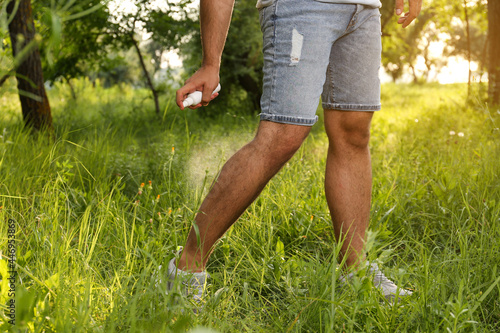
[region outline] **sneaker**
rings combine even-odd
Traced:
[[[375,288],[379,289],[387,300],[392,303],[396,298],[396,296],[403,297],[412,295],[412,292],[408,290],[399,287],[385,276],[376,263],[371,264],[367,262],[367,276],[373,276],[373,284]],[[339,279],[340,283],[344,285],[354,276],[355,272],[349,273],[351,274],[341,276]]]
[[[404,297],[412,295],[412,292],[409,290],[400,288],[393,282],[387,278],[379,268],[377,264],[374,263],[369,265],[368,271],[370,275],[373,275],[373,282],[374,286],[382,291],[382,293],[387,300],[391,302],[396,298],[396,296]]]
[[[182,287],[182,293],[197,304],[201,303],[205,289],[207,284],[207,280],[211,276],[205,271],[196,273],[192,273],[181,270],[176,267],[176,261],[182,251],[182,248],[180,248],[175,257],[169,262],[168,269],[168,274],[167,291],[171,290],[174,286],[174,279],[181,279]]]

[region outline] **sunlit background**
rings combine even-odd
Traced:
[[[446,45],[445,40],[450,38],[449,34],[441,33],[438,41],[431,41],[428,49],[430,58],[435,59],[439,59],[447,64],[437,70],[434,68],[430,70],[428,77],[428,81],[433,82],[438,82],[442,84],[459,83],[464,83],[468,82],[469,68],[469,62],[462,57],[454,56],[444,57],[443,52]],[[176,50],[163,52],[161,68],[180,69],[183,67],[183,62]],[[109,4],[110,11],[116,13],[134,13],[137,7],[129,0],[122,1],[118,0],[112,0]],[[470,65],[472,73],[472,81],[479,82],[477,81],[487,82],[487,73],[478,73],[478,64],[472,60]],[[425,61],[422,56],[418,56],[415,66],[416,71],[421,74],[426,71]],[[380,80],[385,83],[393,81],[391,76],[387,74],[383,67],[380,68]],[[397,82],[408,83],[413,81],[412,75],[405,72]],[[163,8],[165,5],[164,1],[155,0],[150,3],[154,7]],[[199,7],[199,0],[192,2],[193,9]],[[147,39],[147,34],[142,37]],[[457,21],[453,23],[459,24]]]

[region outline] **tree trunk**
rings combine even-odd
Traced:
[[[413,78],[413,82],[414,84],[418,84],[419,81],[418,78],[415,67],[412,63],[409,63],[410,68],[412,71]]]
[[[50,106],[45,90],[39,50],[37,45],[33,50],[24,58],[16,69],[19,95],[22,109],[23,118],[26,126],[36,130],[52,128],[52,119]],[[9,25],[9,30],[14,58],[24,47],[35,39],[35,30],[30,0],[19,0],[17,10],[12,20]],[[16,8],[16,1],[13,0],[8,3],[7,11],[11,16]]]
[[[489,96],[491,104],[500,105],[500,0],[488,0],[488,13],[489,29],[488,33],[489,43],[489,69],[488,73],[489,85]]]
[[[468,11],[467,4],[468,6],[467,0],[464,0],[464,10],[466,25],[467,50],[468,71],[468,81],[467,98],[471,97],[470,96],[471,86],[471,78],[472,74],[471,69],[471,46],[470,29],[470,25]]]
[[[496,0],[488,0],[488,22],[489,54],[489,71],[488,69],[489,93],[491,104],[500,104],[500,1]]]
[[[487,59],[488,47],[489,39],[488,36],[485,40],[483,47],[482,52],[481,60],[479,66],[480,64],[480,80],[479,82],[481,85],[483,76],[486,71],[487,63]]]
[[[142,54],[139,48],[139,46],[133,35],[131,33],[130,37],[134,47],[135,48],[139,58],[141,66],[146,77],[146,80],[149,87],[152,92],[154,100],[156,112],[158,116],[160,114],[160,110],[158,98],[158,94],[153,85],[152,81],[148,72],[146,68]]]
[[[76,101],[77,97],[75,90],[70,80],[72,80],[70,79],[72,78],[64,76],[66,77],[63,78],[65,79],[67,83],[70,88],[72,98]]]

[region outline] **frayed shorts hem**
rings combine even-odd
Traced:
[[[349,104],[329,103],[322,103],[322,106],[324,110],[330,110],[351,111],[380,111],[381,109],[381,105],[379,104],[375,105],[359,104]]]
[[[297,125],[308,126],[312,126],[317,122],[318,118],[318,116],[314,116],[313,118],[309,118],[290,116],[279,115],[262,113],[259,115],[261,121],[269,121],[279,123]]]

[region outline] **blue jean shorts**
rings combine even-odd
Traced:
[[[378,76],[381,60],[381,30],[379,9],[355,4],[338,4],[321,2],[316,0],[275,0],[273,4],[260,10],[260,23],[263,34],[264,77],[260,119],[281,123],[312,126],[317,120],[316,112],[321,95],[323,109],[328,110],[363,111],[380,111],[380,81]]]

